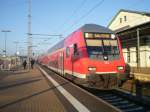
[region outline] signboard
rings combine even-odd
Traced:
[[[85,38],[111,38],[111,34],[107,34],[95,33],[85,33]]]

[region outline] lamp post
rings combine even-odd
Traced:
[[[6,43],[7,39],[7,33],[12,31],[8,30],[3,30],[0,32],[4,32],[5,36],[5,43],[4,41],[5,45],[5,50],[3,51],[4,53],[5,51],[5,57],[7,53],[6,53],[7,52],[6,49],[7,51],[6,45],[7,47]]]

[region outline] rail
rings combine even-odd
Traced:
[[[114,106],[121,110],[121,111],[126,112],[146,112],[150,111],[150,101],[147,101],[139,97],[126,93],[122,91],[116,90],[118,89],[110,90],[102,90],[87,88],[83,88],[85,89],[89,92],[98,97],[99,98],[100,98]]]

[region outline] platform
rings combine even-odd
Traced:
[[[37,68],[33,68],[35,69],[29,71],[27,70],[21,70],[23,69],[13,72],[6,71],[4,72],[0,71],[0,112],[64,112],[66,111],[64,107],[59,100],[55,94],[53,90],[54,89],[53,86],[49,85],[44,77],[41,73]]]
[[[77,86],[55,73],[48,69],[44,67],[37,66],[33,69],[29,70],[25,70],[21,69],[13,72],[14,71],[0,71],[0,112],[79,112],[77,111],[84,112],[109,112],[109,111],[113,112],[120,111],[120,110],[104,101],[98,98]]]

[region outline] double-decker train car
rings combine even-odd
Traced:
[[[121,80],[125,80],[125,64],[119,39],[112,31],[105,27],[99,25],[93,24],[86,24],[80,28],[61,41],[53,47],[49,49],[47,53],[43,56],[39,60],[41,63],[54,71],[78,84],[79,84],[90,87],[103,88],[112,88],[117,87],[118,82]]]

